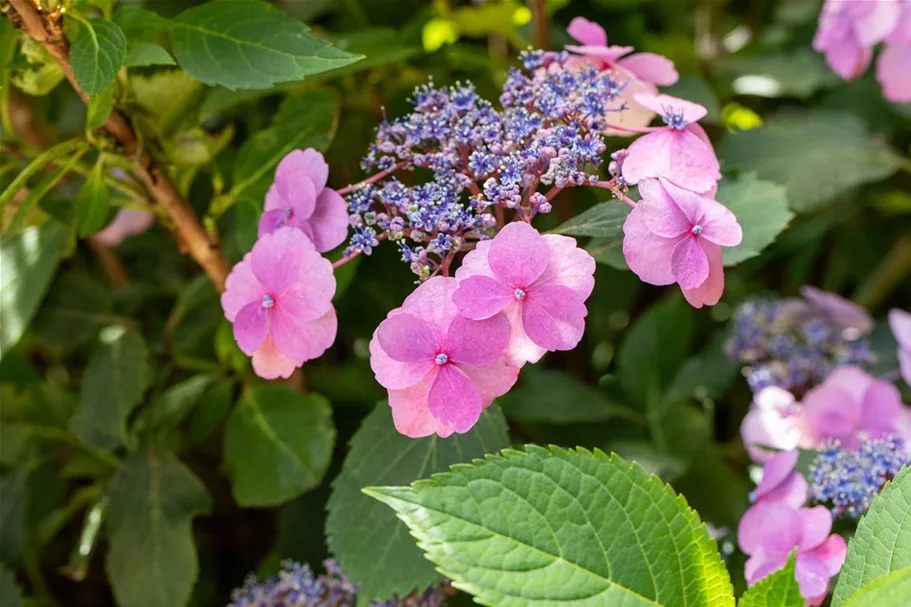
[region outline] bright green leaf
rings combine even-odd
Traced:
[[[181,67],[192,76],[209,85],[220,85],[230,89],[267,88],[279,83],[301,80],[306,76],[330,70],[358,61],[362,56],[347,53],[312,35],[306,25],[289,17],[267,3],[259,0],[223,0],[219,2],[210,2],[185,10],[174,19],[171,31],[174,53]]]
[[[106,557],[106,568],[118,605],[125,607],[173,607],[187,604],[198,574],[197,553],[190,522],[196,514],[208,513],[211,507],[211,499],[202,483],[170,451],[150,446],[133,454],[124,461],[111,481],[108,492],[109,501],[107,523],[108,551]]]
[[[129,82],[139,109],[134,118],[142,125],[146,132],[153,133],[161,138],[166,139],[179,132],[196,126],[199,106],[206,94],[206,87],[182,71],[174,69],[158,71],[148,76],[131,74]]]
[[[124,64],[128,67],[162,66],[175,65],[177,64],[166,50],[157,44],[145,42],[140,43],[130,46],[125,57]]]
[[[0,605],[7,607],[20,607],[22,598],[22,592],[17,583],[13,573],[0,563]]]
[[[799,585],[795,576],[796,556],[792,554],[785,567],[767,576],[748,589],[738,602],[736,607],[805,607],[806,601],[800,593]]]
[[[883,576],[865,585],[847,600],[842,607],[908,607],[911,603],[911,568],[904,568]]]
[[[729,607],[735,604],[729,576],[715,544],[694,511],[662,481],[617,457],[594,451],[528,446],[524,451],[506,450],[499,456],[490,456],[406,487],[372,487],[365,492],[392,507],[409,528],[428,558],[459,588],[473,595],[480,604],[502,607],[550,606],[554,605],[648,607]]]
[[[366,485],[400,485],[447,470],[451,464],[465,463],[509,445],[504,418],[495,405],[485,410],[477,424],[466,434],[455,434],[445,439],[434,436],[417,439],[406,438],[395,429],[388,404],[380,403],[365,419],[353,438],[341,472],[333,483],[333,492],[327,507],[329,512],[326,529],[330,550],[352,580],[360,585],[361,593],[367,597],[387,598],[393,594],[404,596],[414,589],[427,587],[439,581],[440,577],[423,557],[408,533],[407,527],[390,510],[361,492]]]
[[[38,42],[22,33],[19,48],[24,62],[18,63],[11,62],[10,69],[11,82],[17,87],[29,95],[38,96],[45,95],[55,88],[64,78],[64,73],[54,57]],[[18,36],[14,31],[7,35],[14,39]]]
[[[200,400],[204,392],[215,379],[209,375],[197,375],[172,386],[162,393],[151,407],[146,410],[147,414],[144,419],[149,427],[159,433],[168,432],[177,427],[191,412]]]
[[[99,94],[90,99],[87,107],[86,126],[87,129],[98,127],[103,125],[113,111],[114,105],[114,85],[112,84],[106,88]]]
[[[79,224],[79,236],[84,237],[96,233],[106,225],[110,209],[110,194],[104,182],[104,162],[100,156],[93,168],[88,174],[84,183],[77,194],[75,202]]]
[[[126,53],[126,38],[122,30],[115,23],[102,19],[93,19],[80,23],[80,28],[70,52],[70,63],[79,87],[90,96],[98,95],[111,85],[123,63]]]
[[[772,182],[758,180],[751,172],[736,179],[727,178],[721,181],[715,198],[726,206],[735,214],[743,232],[743,239],[740,245],[733,247],[723,247],[724,266],[732,266],[761,253],[763,249],[772,243],[780,232],[784,230],[794,215],[788,208],[786,189],[782,186]]]
[[[622,227],[631,210],[629,206],[618,200],[610,200],[594,206],[550,231],[553,233],[574,236],[588,236],[605,239],[616,239],[622,241],[623,234]]]
[[[326,471],[331,457],[335,434],[329,403],[322,397],[315,394],[303,395],[287,386],[271,385],[254,388],[244,395],[227,421],[224,443],[224,457],[235,500],[242,506],[253,507],[278,505],[318,486]]]
[[[460,34],[458,24],[449,19],[439,17],[435,17],[427,21],[424,25],[422,31],[422,42],[424,50],[429,53],[437,50],[446,45],[450,45],[458,41]]]

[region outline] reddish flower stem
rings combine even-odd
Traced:
[[[337,193],[343,196],[367,185],[374,183],[383,179],[405,166],[405,164],[400,162],[389,168],[361,181],[337,190]]]
[[[648,133],[660,130],[668,127],[630,127],[621,125],[613,124],[606,124],[605,128],[634,133]]]
[[[601,188],[610,190],[614,196],[625,203],[632,208],[636,208],[637,203],[631,199],[614,184],[608,181],[609,182],[599,182],[588,184],[589,186]]]

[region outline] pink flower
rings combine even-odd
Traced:
[[[646,178],[664,178],[683,188],[713,195],[717,187],[717,182],[721,177],[719,163],[706,133],[696,122],[706,115],[706,109],[700,105],[666,95],[636,94],[635,98],[642,105],[660,113],[667,126],[644,135],[632,143],[627,149],[627,154],[622,163],[622,175],[628,183],[635,184]]]
[[[294,227],[302,231],[311,241],[318,252],[329,251],[344,242],[348,232],[348,221],[347,206],[343,198],[335,191],[325,187],[328,177],[328,166],[320,153],[313,149],[292,151],[279,162],[274,182],[266,195],[264,212],[259,222],[259,237],[274,232],[284,226]]]
[[[724,279],[721,246],[735,246],[741,242],[742,231],[733,213],[717,201],[685,189],[662,179],[645,179],[638,185],[642,199],[629,215],[624,224],[623,254],[631,270],[645,282],[657,285],[679,284],[687,301],[696,308],[718,303],[724,288]]]
[[[753,461],[760,463],[766,462],[777,453],[770,449],[791,450],[799,446],[801,437],[798,419],[798,408],[791,393],[779,387],[771,386],[763,389],[755,395],[753,405],[741,424],[741,436],[748,453]]]
[[[337,328],[336,315],[331,303],[336,286],[331,264],[316,251],[310,241],[301,231],[289,227],[279,229],[260,238],[244,259],[233,268],[226,281],[226,289],[220,298],[224,312],[233,325],[235,338],[241,350],[253,357],[253,368],[259,376],[269,379],[287,377],[307,360],[320,356],[334,341]]]
[[[520,366],[526,362],[537,362],[546,351],[573,349],[582,338],[587,310],[584,302],[591,294],[594,284],[595,261],[588,253],[577,247],[574,239],[556,235],[542,235],[528,223],[514,222],[505,226],[493,240],[480,242],[475,250],[468,254],[456,274],[459,285],[452,298],[461,315],[478,320],[490,318],[503,312],[508,320],[511,331],[508,358],[512,364]]]
[[[903,432],[907,414],[898,389],[887,381],[875,379],[859,368],[852,366],[843,366],[836,369],[826,378],[825,382],[808,392],[803,399],[802,414],[803,433],[814,446],[829,438],[838,439],[847,449],[858,449],[863,438],[879,438],[890,434]]]
[[[394,423],[400,433],[413,438],[436,434],[445,438],[453,432],[465,433],[476,423],[482,411],[497,397],[507,392],[517,380],[518,368],[504,363],[504,356],[509,340],[509,324],[501,313],[482,320],[472,320],[459,315],[452,300],[457,280],[438,276],[422,284],[406,299],[401,307],[392,311],[376,330],[370,344],[371,366],[379,383],[388,389]]]
[[[636,128],[648,125],[654,115],[652,110],[638,103],[634,97],[636,93],[657,94],[657,86],[669,86],[679,80],[673,62],[663,56],[652,53],[639,53],[628,55],[634,48],[627,46],[607,46],[607,35],[600,25],[581,17],[576,17],[570,22],[567,32],[582,45],[566,45],[566,50],[585,58],[579,60],[593,62],[602,70],[612,70],[620,76],[619,81],[625,85],[620,96],[627,104],[627,109],[618,113],[617,118],[611,121],[622,126]],[[607,129],[607,134],[615,136],[629,136],[631,132],[617,129]]]
[[[770,458],[763,468],[762,478],[752,497],[756,503],[782,503],[794,508],[800,508],[806,502],[808,494],[808,484],[802,475],[794,470],[798,460],[799,452],[795,449],[785,451],[781,451]]]
[[[886,38],[892,31],[898,21],[901,8],[897,0],[827,0],[820,15],[818,29],[813,41],[814,49],[825,54],[826,60],[835,72],[847,80],[857,78],[865,72],[872,58],[872,47]]]
[[[900,13],[895,26],[886,41],[886,45],[879,57],[877,63],[876,77],[882,87],[884,97],[892,102],[899,103],[911,102],[911,56],[911,0],[903,0],[900,5]]]
[[[874,320],[863,307],[837,294],[821,290],[811,286],[806,285],[800,288],[801,296],[811,304],[816,313],[822,313],[842,329],[843,336],[848,339],[855,339],[871,331],[874,325]]]
[[[127,208],[119,210],[111,223],[93,236],[94,239],[109,247],[117,246],[126,238],[130,236],[140,234],[148,230],[154,222],[155,218],[154,213]]]
[[[742,551],[750,557],[746,564],[745,573],[748,584],[752,585],[785,565],[791,552],[797,548],[796,576],[802,595],[810,606],[820,605],[828,594],[829,579],[838,573],[845,560],[847,547],[843,537],[834,534],[830,535],[832,524],[832,515],[824,506],[797,509],[780,502],[765,502],[754,505],[745,513],[738,526],[738,542]]]
[[[899,364],[902,376],[907,384],[911,386],[911,313],[898,309],[891,309],[888,316],[889,325],[895,338],[898,343],[898,356]]]

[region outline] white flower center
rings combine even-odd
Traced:
[[[263,296],[262,303],[262,307],[268,309],[272,308],[274,305],[274,299],[269,295],[267,294]]]
[[[519,301],[521,301],[525,299],[527,295],[525,291],[519,288],[516,288],[514,294],[515,299]]]
[[[448,355],[445,353],[439,353],[435,358],[434,360],[437,365],[441,365],[441,366],[447,363],[449,359]]]

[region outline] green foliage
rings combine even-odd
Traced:
[[[565,602],[580,605],[674,606],[679,605],[734,605],[729,576],[703,524],[685,502],[654,477],[617,457],[595,452],[529,446],[523,451],[508,450],[406,487],[372,487],[366,492],[393,508],[409,528],[428,558],[461,588],[474,595],[481,604],[503,606],[551,605]]]
[[[11,564],[19,563],[23,546],[23,537],[28,505],[27,491],[28,465],[20,465],[0,477],[0,495],[4,496],[0,502],[0,544],[0,561]]]
[[[410,439],[398,433],[394,428],[389,407],[381,402],[367,417],[353,438],[341,472],[333,483],[333,492],[327,506],[329,513],[326,530],[330,550],[366,598],[386,599],[393,594],[403,596],[416,588],[423,588],[439,581],[440,577],[417,549],[404,524],[396,519],[393,512],[360,491],[365,486],[402,484],[440,472],[457,463],[466,463],[507,446],[508,440],[504,418],[495,406],[488,408],[473,429],[464,435],[455,434],[445,439],[434,436],[418,439]]]
[[[7,568],[0,564],[0,603],[5,607],[20,607],[22,598],[21,590],[17,584],[14,575]]]
[[[78,85],[90,96],[98,95],[111,85],[123,64],[126,53],[126,38],[122,30],[115,23],[102,19],[93,19],[86,21],[80,21],[80,28],[70,52],[70,63]]]
[[[603,239],[622,241],[622,227],[631,209],[621,201],[614,199],[601,203],[583,212],[552,230],[553,233],[575,236],[588,236]]]
[[[801,594],[795,574],[796,562],[796,554],[792,554],[785,567],[767,576],[746,591],[737,603],[737,607],[804,607],[806,602]]]
[[[756,56],[734,56],[724,61],[721,66],[731,79],[734,91],[739,94],[773,98],[792,96],[802,98],[809,97],[822,88],[828,88],[838,83],[838,77],[827,64],[821,55],[806,47],[797,52],[768,54]]]
[[[716,199],[726,205],[736,216],[743,230],[743,240],[739,246],[723,249],[724,261],[725,266],[733,266],[745,260],[759,255],[787,226],[795,216],[788,208],[788,201],[785,188],[772,182],[759,180],[752,174],[745,174],[736,179],[725,179],[719,185]]]
[[[140,43],[130,46],[124,60],[124,64],[128,67],[169,66],[177,64],[169,53],[163,48],[157,44],[145,42]]]
[[[113,111],[114,105],[114,85],[112,84],[106,88],[100,93],[90,99],[87,107],[86,128],[94,128],[103,125]]]
[[[880,577],[865,585],[843,603],[843,607],[904,607],[911,604],[911,568],[897,569],[886,575]]]
[[[103,160],[100,156],[93,168],[88,174],[84,183],[76,197],[75,203],[78,220],[78,232],[80,237],[84,237],[98,231],[104,227],[109,216],[110,196],[104,181],[104,165]]]
[[[628,417],[631,413],[630,409],[622,403],[621,397],[591,386],[568,374],[544,368],[528,367],[522,371],[521,384],[509,392],[502,400],[504,411],[508,417],[525,422],[548,423],[557,424],[595,422],[606,421],[616,417]]]

